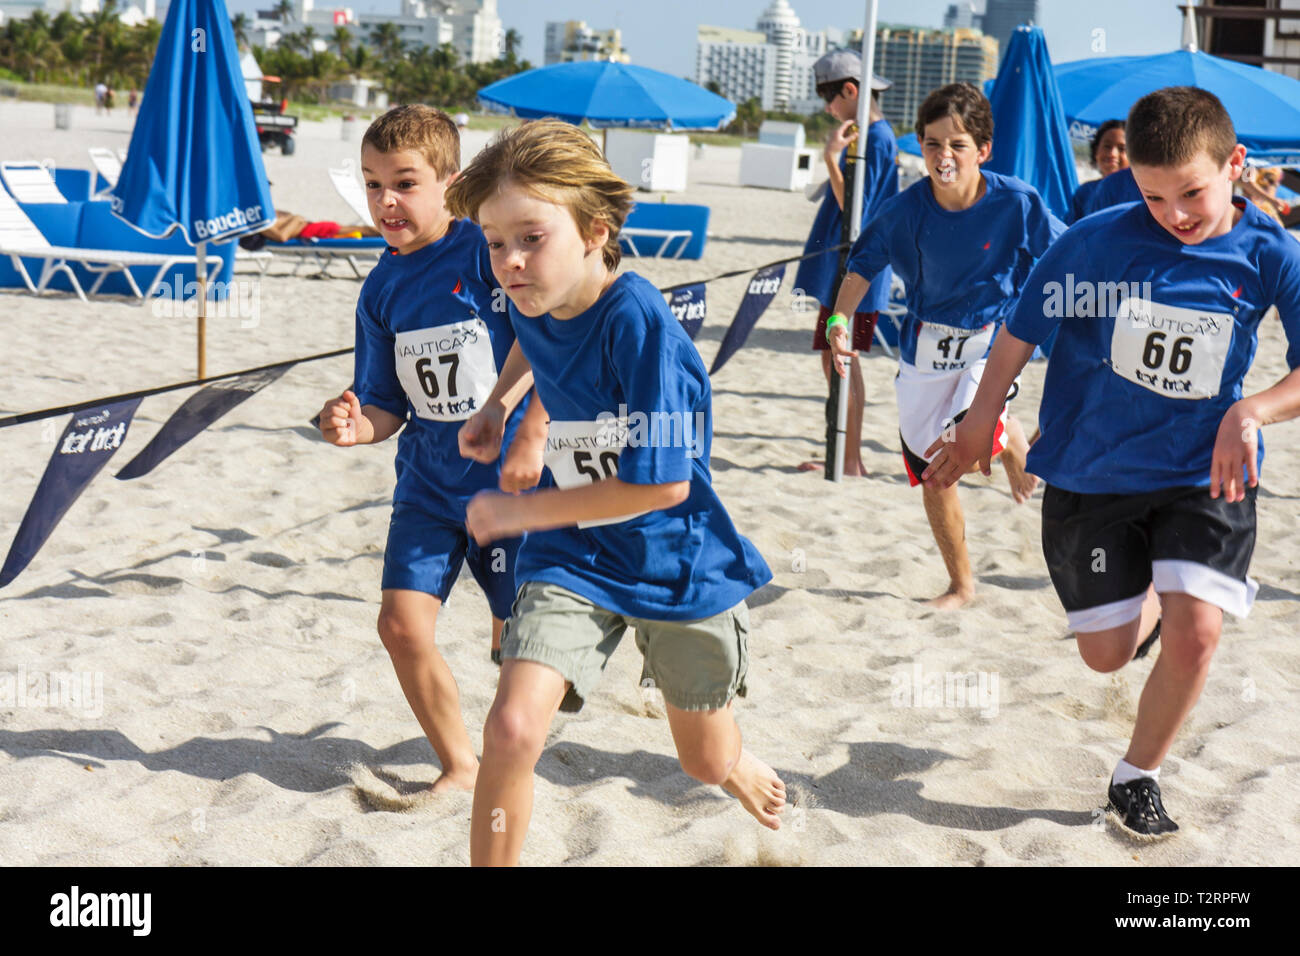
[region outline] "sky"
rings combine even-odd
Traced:
[[[632,62],[693,79],[695,64],[696,27],[701,23],[752,30],[770,0],[572,0],[498,0],[499,14],[505,27],[517,30],[523,38],[523,56],[539,66],[543,62],[545,23],[550,20],[583,20],[593,29],[619,28]],[[1040,0],[1043,27],[1053,62],[1066,62],[1093,56],[1145,55],[1177,50],[1181,36],[1181,15],[1174,0]],[[846,30],[862,26],[867,4],[861,0],[787,0],[805,28],[814,32],[830,26]],[[879,22],[939,27],[950,0],[878,0]],[[401,0],[316,0],[317,9],[348,6],[357,12],[400,12]],[[227,0],[231,12],[270,8],[274,0]]]

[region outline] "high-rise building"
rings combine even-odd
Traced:
[[[982,22],[982,30],[989,36],[997,40],[1000,52],[999,59],[1005,52],[1015,28],[1022,23],[1034,22],[1041,25],[1041,20],[1038,0],[988,0]]]
[[[383,23],[393,23],[405,45],[436,47],[451,43],[462,62],[488,62],[499,58],[503,49],[504,32],[497,10],[497,0],[401,0],[400,14],[356,13],[349,7],[316,7],[315,0],[295,0],[295,8],[284,21],[280,20],[273,10],[259,10],[249,38],[255,46],[274,47],[284,36],[299,32],[309,25],[316,31],[315,49],[324,51],[336,27],[346,28],[359,43],[368,43],[373,29]]]
[[[983,15],[977,10],[976,5],[972,0],[961,0],[963,1],[949,5],[944,15],[943,26],[947,28],[982,29],[982,23]]]
[[[546,23],[544,65],[566,62],[583,61],[604,61],[630,63],[630,57],[621,44],[621,31],[616,28],[600,31],[594,30],[582,21],[551,21]]]
[[[969,81],[979,86],[997,73],[998,45],[994,39],[976,30],[959,28],[948,30],[884,26],[877,31],[874,72],[892,81],[894,85],[880,95],[881,110],[895,127],[913,127],[918,106],[932,90],[952,82]]]
[[[725,97],[739,104],[756,97],[764,110],[785,109],[798,112],[810,112],[820,108],[821,102],[816,95],[812,66],[819,57],[842,42],[842,34],[836,30],[813,32],[802,29],[797,15],[786,0],[773,0],[760,16],[753,31],[702,25],[697,30],[696,82],[703,86],[714,83]]]

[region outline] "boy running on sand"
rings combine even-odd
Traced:
[[[484,729],[483,761],[475,791],[471,835],[473,865],[517,863],[532,811],[534,769],[556,710],[577,711],[589,695],[625,630],[633,626],[644,660],[643,676],[663,692],[670,729],[685,773],[723,787],[763,824],[777,830],[786,796],[778,774],[743,749],[731,699],[746,692],[748,616],[744,598],[772,576],[753,546],[737,533],[710,482],[711,396],[709,379],[697,352],[655,288],[635,273],[615,274],[620,258],[618,232],[629,209],[632,189],[613,173],[590,137],[563,121],[534,121],[505,132],[474,160],[447,194],[451,210],[482,224],[495,274],[510,298],[518,348],[533,370],[538,396],[551,418],[543,449],[550,477],[541,491],[519,497],[484,491],[468,505],[468,527],[480,545],[527,532],[516,575],[520,588],[502,643],[504,662],[497,694]],[[481,461],[496,458],[497,405],[464,426],[462,447]],[[503,373],[497,392],[512,386]]]
[[[1008,314],[1033,263],[1064,229],[1033,188],[1017,179],[980,170],[992,150],[993,122],[989,101],[970,83],[955,83],[933,91],[918,109],[917,127],[929,175],[885,203],[854,244],[829,326],[837,371],[844,375],[843,359],[857,353],[848,348],[845,317],[868,291],[870,277],[890,264],[906,284],[908,312],[900,333],[900,364],[895,380],[903,457],[911,485],[916,486],[926,465],[924,450],[967,409],[983,374],[986,353],[1003,318]],[[972,600],[974,589],[961,506],[956,489],[926,486],[922,490],[925,511],[951,581],[946,592],[929,603],[938,608],[957,608]],[[999,414],[994,453],[1000,453],[1016,502],[1028,500],[1038,480],[1024,469],[1028,445],[1022,428],[1003,406]]]
[[[471,222],[451,218],[443,198],[459,167],[459,134],[449,116],[426,106],[396,107],[374,121],[363,137],[361,157],[371,215],[390,247],[365,281],[357,305],[354,388],[329,401],[321,412],[320,427],[324,438],[339,447],[380,442],[402,429],[395,461],[397,480],[384,564],[378,629],[410,706],[437,755],[443,772],[431,789],[473,789],[479,764],[460,715],[457,684],[435,643],[436,618],[466,559],[491,608],[494,649],[513,597],[517,536],[505,537],[487,550],[468,538],[464,525],[466,503],[477,491],[497,486],[499,468],[467,461],[459,455],[457,433],[463,422],[486,404],[515,339],[504,310],[492,308],[496,285],[481,230]],[[499,396],[503,423],[530,383],[514,374],[519,387]],[[509,417],[512,433],[519,417]]]
[[[1042,436],[1030,452],[1029,467],[1046,481],[1041,535],[1047,566],[1086,665],[1097,671],[1112,672],[1127,664],[1158,614],[1163,614],[1162,649],[1143,688],[1131,742],[1110,779],[1108,805],[1130,833],[1153,838],[1179,829],[1164,809],[1158,780],[1161,764],[1206,682],[1225,612],[1247,615],[1258,587],[1247,575],[1255,538],[1255,487],[1264,452],[1258,426],[1300,416],[1300,246],[1276,223],[1231,191],[1246,158],[1227,113],[1214,94],[1188,86],[1155,91],[1134,104],[1126,123],[1131,167],[1146,202],[1113,207],[1076,224],[1039,262],[994,349],[969,413],[953,434],[934,444],[926,484],[949,485],[978,459],[985,473],[1001,397],[1039,343],[1055,329],[1059,338],[1048,365],[1040,414]],[[1254,358],[1259,322],[1275,304],[1287,334],[1289,375],[1263,392],[1243,397],[1242,382]]]

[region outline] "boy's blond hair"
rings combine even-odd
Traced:
[[[421,153],[440,178],[444,178],[456,172],[460,164],[460,140],[458,128],[453,120],[440,110],[421,104],[411,104],[394,107],[373,121],[363,136],[362,146],[368,145],[381,153],[409,150]]]
[[[446,192],[446,206],[453,216],[478,220],[479,208],[506,184],[512,182],[539,199],[567,207],[584,241],[592,239],[598,221],[607,225],[610,234],[601,252],[606,269],[616,270],[622,258],[618,236],[632,205],[633,188],[615,174],[591,138],[574,126],[561,120],[533,120],[504,131],[476,156]]]

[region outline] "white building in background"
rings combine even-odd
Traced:
[[[840,45],[844,36],[837,30],[812,32],[802,29],[799,18],[786,0],[773,0],[760,17],[753,31],[701,25],[697,31],[696,82],[702,86],[715,82],[723,95],[737,104],[757,97],[764,110],[786,109],[797,112],[813,112],[822,107],[816,93],[812,66],[825,52]]]
[[[448,43],[454,46],[462,63],[490,62],[500,57],[504,43],[504,30],[497,12],[497,0],[402,0],[398,14],[357,13],[350,7],[316,6],[315,0],[295,0],[295,8],[287,21],[281,22],[272,10],[259,10],[250,33],[250,43],[271,49],[285,36],[299,32],[309,25],[316,31],[315,49],[322,52],[331,45],[330,39],[336,28],[343,27],[353,34],[355,43],[368,44],[372,28],[384,23],[392,23],[397,27],[403,42],[409,46],[438,47]]]
[[[590,28],[585,21],[547,21],[545,31],[544,65],[571,62],[601,61],[630,63],[630,57],[622,46],[620,30],[616,28],[600,31]]]
[[[93,14],[101,10],[101,0],[0,0],[0,26],[12,20],[25,19],[39,9],[52,18],[66,11],[78,16]],[[138,25],[149,19],[161,19],[162,15],[156,5],[156,0],[119,0],[118,7],[119,20],[128,25]],[[161,11],[165,12],[165,4]]]

